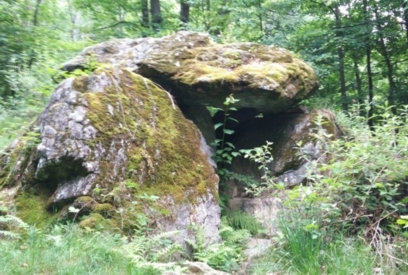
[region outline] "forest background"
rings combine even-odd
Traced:
[[[114,38],[160,37],[181,30],[188,30],[208,33],[218,43],[253,42],[286,48],[297,54],[314,68],[320,78],[320,88],[315,96],[301,103],[313,108],[327,108],[337,112],[353,141],[347,140],[327,149],[337,161],[335,166],[331,163],[321,169],[322,174],[311,177],[310,182],[335,186],[336,192],[329,193],[320,192],[319,198],[330,195],[332,200],[317,204],[319,211],[336,213],[341,225],[348,227],[341,234],[360,228],[367,245],[382,243],[379,231],[374,229],[386,220],[392,236],[397,236],[396,220],[402,227],[406,225],[407,216],[406,201],[399,188],[399,184],[406,184],[407,151],[408,143],[405,117],[408,101],[408,0],[186,0],[2,0],[0,4],[0,151],[21,133],[22,129],[42,111],[57,83],[53,79],[62,63],[77,55],[84,47]],[[396,238],[388,243],[403,245],[398,247],[398,253],[375,247],[374,254],[367,256],[367,274],[379,273],[372,269],[382,265],[377,260],[387,260],[389,274],[399,274],[401,265],[408,265],[402,260],[407,250],[406,240]],[[301,262],[297,269],[300,274],[319,274],[325,265],[321,263],[314,265],[320,254],[314,256],[316,235],[310,233],[310,229],[327,227],[337,221],[331,217],[331,223],[323,222],[316,228],[314,221],[307,220],[311,213],[305,215],[307,221],[294,227],[309,226],[307,235],[291,236],[300,240],[304,244],[306,238],[311,238],[311,254],[303,251],[299,257],[310,261],[313,266]],[[339,255],[349,255],[353,259],[353,253],[362,257],[369,252],[354,244],[352,250],[329,257],[325,268],[330,269],[329,263],[334,264],[333,257],[339,258],[336,268],[344,268],[354,263],[344,264]],[[345,207],[349,202],[344,194],[361,199],[357,208]],[[352,274],[355,270],[346,269],[343,274]],[[352,215],[345,214],[345,209],[354,211]],[[368,184],[365,189],[360,187],[362,182]],[[296,257],[291,253],[291,265]],[[336,204],[336,210],[327,206]],[[346,242],[337,247],[347,247]],[[316,138],[324,139],[323,133]],[[361,166],[361,162],[372,165]],[[392,177],[393,183],[386,182]],[[305,234],[302,230],[296,233]]]
[[[348,111],[352,103],[367,104],[360,112],[369,112],[369,118],[376,112],[376,106],[396,106],[408,103],[408,60],[407,56],[408,42],[408,0],[379,1],[375,0],[240,0],[180,0],[120,0],[116,1],[70,0],[4,0],[0,6],[0,116],[2,126],[0,131],[10,133],[10,128],[20,127],[20,118],[31,117],[43,107],[55,84],[52,79],[59,65],[73,57],[86,46],[113,38],[161,37],[182,29],[209,33],[215,41],[223,43],[238,42],[254,42],[286,48],[296,53],[310,64],[318,73],[321,85],[318,95],[312,100],[315,105]],[[1,148],[8,143],[8,139],[0,141]]]
[[[284,1],[276,0],[192,0],[188,1],[132,0],[105,1],[81,0],[3,0],[0,9],[0,86],[1,106],[6,109],[18,100],[37,107],[38,99],[44,101],[53,89],[52,75],[61,63],[72,57],[86,46],[113,38],[161,37],[182,29],[209,33],[218,42],[224,43],[237,42],[254,42],[286,48],[296,53],[312,65],[319,75],[321,86],[317,97],[326,105],[347,110],[352,103],[370,103],[374,114],[375,105],[397,105],[407,103],[408,68],[407,64],[408,34],[408,2],[404,0],[379,1],[375,0],[288,0]]]

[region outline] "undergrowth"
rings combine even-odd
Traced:
[[[192,251],[192,260],[199,261],[206,263],[210,266],[218,270],[228,271],[235,271],[239,269],[244,257],[243,251],[245,247],[246,242],[251,235],[249,231],[245,229],[235,229],[229,225],[227,220],[224,216],[221,221],[221,226],[219,232],[222,239],[221,242],[208,245],[204,237],[203,231],[203,227],[195,227],[196,235],[196,239],[193,241],[188,239],[187,241]]]
[[[74,226],[63,226],[59,225],[54,227],[48,232],[39,230],[34,227],[30,227],[27,231],[24,237],[19,240],[0,239],[0,245],[2,248],[2,257],[0,257],[0,274],[134,274],[147,275],[161,274],[159,270],[149,266],[141,266],[135,265],[129,257],[125,257],[121,251],[125,244],[125,240],[119,236],[96,232],[85,232]]]
[[[289,198],[285,203],[285,209],[279,217],[278,234],[274,239],[274,248],[252,264],[251,274],[265,274],[273,272],[286,274],[408,274],[408,245],[406,228],[408,195],[407,191],[408,175],[408,138],[408,126],[406,122],[408,106],[401,109],[399,115],[394,115],[391,107],[384,107],[382,113],[373,118],[376,122],[374,127],[368,127],[368,118],[359,115],[360,106],[354,106],[350,114],[338,114],[338,121],[346,134],[341,138],[334,141],[328,132],[321,117],[315,121],[316,131],[312,134],[322,155],[318,160],[309,159],[300,153],[299,155],[309,166],[306,184],[287,191]]]
[[[285,212],[279,219],[279,233],[273,239],[273,247],[265,254],[251,263],[250,274],[256,275],[271,274],[303,274],[315,275],[326,274],[347,274],[407,274],[408,270],[407,262],[405,260],[408,251],[407,247],[399,244],[403,239],[397,238],[392,241],[386,238],[381,238],[381,250],[375,249],[369,245],[362,235],[349,235],[341,231],[330,228],[321,227],[321,221],[315,209],[296,209]]]
[[[0,214],[0,245],[1,249],[0,266],[0,274],[137,274],[145,275],[161,274],[165,271],[174,271],[182,274],[185,270],[185,261],[200,261],[206,263],[213,268],[229,272],[239,270],[241,264],[244,259],[243,252],[246,241],[250,235],[249,231],[244,229],[237,230],[229,226],[224,217],[220,231],[222,242],[210,244],[205,240],[202,227],[195,227],[196,233],[195,240],[186,241],[192,247],[192,254],[188,255],[183,247],[171,239],[178,231],[164,232],[160,234],[151,234],[145,225],[141,224],[131,237],[118,234],[97,231],[89,228],[82,229],[76,224],[56,224],[43,229],[28,225],[16,217],[2,210]]]
[[[239,211],[231,211],[226,214],[225,218],[228,223],[228,225],[235,229],[236,230],[245,230],[249,231],[250,234],[254,236],[263,233],[264,229],[263,227],[257,219],[251,215],[245,212]]]

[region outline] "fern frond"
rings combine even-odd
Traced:
[[[182,253],[182,249],[183,250],[181,245],[177,243],[174,243],[170,245],[157,250],[153,258],[153,261],[158,261],[162,262],[167,260],[171,258],[175,255],[179,253]]]
[[[19,228],[23,228],[25,229],[29,227],[27,223],[26,223],[22,220],[16,216],[12,215],[6,215],[4,216],[0,216],[0,225],[3,224],[5,224],[13,226]]]
[[[264,230],[263,226],[254,217],[247,213],[240,211],[234,211],[227,214],[227,219],[228,223],[232,228],[237,229],[245,229],[249,231],[252,235],[255,235],[259,233]]]
[[[148,262],[153,262],[165,260],[170,258],[174,256],[182,251],[182,247],[177,243],[173,243],[169,238],[180,232],[176,231],[170,231],[168,232],[164,232],[160,234],[150,236],[138,235],[134,237],[131,242],[123,246],[119,252],[125,256],[132,259],[133,262],[138,264]]]
[[[19,233],[12,232],[10,231],[0,230],[0,239],[2,238],[15,239],[19,239],[21,237]]]

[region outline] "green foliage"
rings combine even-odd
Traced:
[[[308,207],[286,210],[279,219],[279,232],[273,239],[275,245],[261,257],[252,262],[250,274],[266,274],[276,272],[283,274],[370,274],[378,273],[387,274],[406,274],[408,265],[403,259],[408,251],[404,246],[391,243],[385,239],[381,239],[381,249],[373,249],[360,237],[346,235],[342,232],[329,227],[321,226],[325,224],[320,213],[320,209]]]
[[[121,247],[118,251],[124,255],[122,256],[129,258],[136,266],[156,270],[165,271],[178,268],[178,264],[174,260],[178,258],[183,251],[181,245],[170,240],[170,238],[179,232],[174,231],[172,232],[166,232],[161,234],[155,235],[136,234],[129,243]]]
[[[224,109],[212,107],[213,113],[214,116],[216,111],[223,111],[223,121],[214,125],[214,130],[221,128],[222,133],[220,139],[216,139],[214,144],[217,148],[214,158],[216,162],[218,167],[217,172],[221,179],[223,182],[228,170],[225,167],[225,166],[232,163],[233,158],[240,155],[240,152],[235,151],[235,146],[230,142],[226,142],[226,136],[234,134],[234,130],[227,128],[227,121],[236,121],[230,114],[231,111],[236,111],[237,109],[231,105],[239,101],[239,99],[235,99],[232,94],[228,97],[227,97],[224,103]]]
[[[397,260],[386,262],[382,262],[376,253],[360,239],[356,238],[350,238],[340,235],[336,235],[334,239],[329,243],[321,244],[321,249],[316,258],[309,261],[301,260],[300,267],[309,266],[310,270],[299,269],[299,263],[292,258],[292,252],[288,251],[289,247],[283,238],[279,240],[278,244],[267,253],[261,257],[252,262],[249,274],[258,275],[262,275],[277,272],[290,275],[295,274],[303,275],[304,274],[346,274],[373,274],[382,272],[382,274],[406,274],[406,266]]]
[[[250,236],[250,232],[245,229],[241,229],[237,230],[228,225],[227,219],[223,219],[219,233],[222,238],[222,243],[207,244],[205,241],[203,232],[201,227],[193,227],[196,233],[196,237],[195,241],[187,241],[190,245],[192,249],[193,260],[201,261],[216,269],[230,272],[238,269],[243,259],[243,251],[246,241]]]
[[[293,215],[286,214],[279,218],[279,229],[285,242],[284,246],[287,252],[287,256],[290,260],[293,269],[302,274],[320,274],[320,265],[319,261],[320,259],[319,255],[322,247],[322,241],[317,226],[314,222],[308,223],[309,221],[299,214],[294,212]]]
[[[21,234],[25,232],[29,227],[26,223],[19,218],[13,215],[8,214],[6,215],[0,215],[0,239],[3,238],[21,238]]]
[[[263,191],[273,187],[277,187],[281,188],[283,187],[276,184],[275,185],[274,178],[268,166],[273,160],[271,142],[266,141],[266,144],[256,148],[244,150],[240,150],[244,155],[244,157],[249,159],[253,161],[258,164],[258,169],[261,170],[262,174],[261,178],[262,182],[247,181],[246,193],[255,197],[261,195]]]
[[[74,226],[65,226],[59,225],[54,227],[49,231],[42,231],[31,227],[28,231],[25,237],[20,240],[12,241],[0,239],[0,244],[2,248],[2,256],[0,260],[0,273],[3,274],[107,274],[130,274],[151,275],[162,274],[159,270],[151,267],[139,266],[135,264],[120,252],[120,248],[125,246],[126,240],[119,236],[100,233],[95,231],[85,232],[80,230]]]
[[[263,226],[252,216],[249,214],[245,212],[239,211],[233,211],[228,213],[227,213],[226,217],[225,217],[227,221],[229,226],[230,226],[236,230],[245,230],[249,231],[252,235],[256,235],[261,234],[264,230]]]
[[[254,265],[253,274],[264,274],[268,272],[285,270],[285,274],[372,274],[374,270],[388,274],[398,274],[405,273],[408,265],[404,260],[407,252],[406,241],[400,237],[400,231],[404,237],[407,224],[406,203],[407,154],[408,145],[406,137],[408,133],[406,121],[407,107],[400,109],[401,115],[394,115],[391,107],[384,107],[382,114],[375,117],[376,125],[371,128],[367,126],[367,118],[359,115],[360,106],[353,106],[351,114],[346,115],[338,114],[338,119],[346,134],[343,138],[335,140],[328,134],[323,120],[318,117],[315,122],[315,132],[311,133],[323,155],[317,160],[310,159],[301,152],[299,154],[309,165],[308,184],[286,191],[289,197],[285,203],[285,209],[279,220],[279,232],[276,240],[277,246]],[[361,258],[361,265],[355,266],[355,257]],[[362,237],[356,239],[355,234]]]
[[[397,219],[396,223],[399,225],[402,225],[404,229],[405,228],[408,228],[408,215],[402,215]]]
[[[239,99],[235,99],[232,94],[228,97],[227,97],[224,103],[224,109],[212,107],[207,107],[212,117],[219,111],[223,111],[223,121],[218,123],[214,125],[214,130],[221,129],[221,138],[217,138],[213,144],[217,149],[214,158],[217,164],[217,173],[220,178],[220,183],[221,187],[226,187],[222,185],[224,185],[227,180],[232,180],[234,179],[245,183],[249,185],[256,186],[260,184],[250,176],[246,176],[233,172],[229,171],[228,166],[231,165],[234,158],[240,156],[244,153],[246,153],[246,156],[251,156],[250,159],[256,161],[257,159],[251,155],[258,149],[248,150],[241,150],[237,151],[232,143],[227,141],[227,136],[234,134],[234,130],[228,128],[227,124],[230,121],[237,123],[239,122],[231,116],[231,111],[236,111],[237,109],[232,105],[239,101]],[[270,152],[268,147],[268,157],[271,158]]]
[[[340,222],[341,226],[355,228],[360,225],[372,227],[381,223],[386,223],[394,213],[405,214],[405,204],[401,201],[406,194],[402,193],[405,188],[407,173],[406,166],[408,159],[407,151],[408,145],[406,137],[408,129],[405,119],[407,108],[402,109],[402,116],[392,115],[390,107],[386,107],[383,114],[376,117],[378,124],[371,129],[367,126],[367,118],[361,117],[355,114],[342,117],[342,122],[353,126],[352,128],[346,127],[348,133],[346,137],[333,142],[319,119],[315,122],[319,130],[314,135],[324,153],[325,163],[318,160],[307,160],[311,168],[309,172],[309,185],[299,187],[293,190],[291,196],[296,199],[296,203],[305,204],[312,204],[320,209],[326,216],[327,222],[332,224]],[[379,232],[369,232],[368,237],[375,235]]]
[[[63,71],[58,71],[54,72],[53,78],[64,78],[75,77],[84,76],[88,76],[94,71],[99,68],[103,68],[105,66],[104,65],[96,60],[96,56],[94,55],[91,55],[87,56],[85,61],[83,65],[79,68],[69,72]],[[59,75],[59,77],[56,77],[56,75]]]

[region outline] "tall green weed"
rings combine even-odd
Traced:
[[[357,111],[347,115],[339,115],[340,121],[347,134],[342,139],[332,140],[330,135],[326,132],[324,123],[320,120],[315,121],[318,130],[312,135],[320,145],[323,155],[319,160],[313,160],[301,155],[310,165],[307,185],[296,188],[291,192],[292,203],[299,204],[312,204],[320,209],[325,218],[324,222],[332,226],[336,224],[343,228],[347,227],[355,231],[361,229],[369,230],[377,228],[381,224],[392,224],[394,217],[406,213],[408,168],[408,125],[406,121],[407,107],[400,110],[400,115],[393,115],[390,107],[383,108],[383,113],[375,118],[377,122],[373,129],[368,126],[368,118],[359,116]],[[367,237],[373,237],[380,232],[374,231],[366,231]]]

